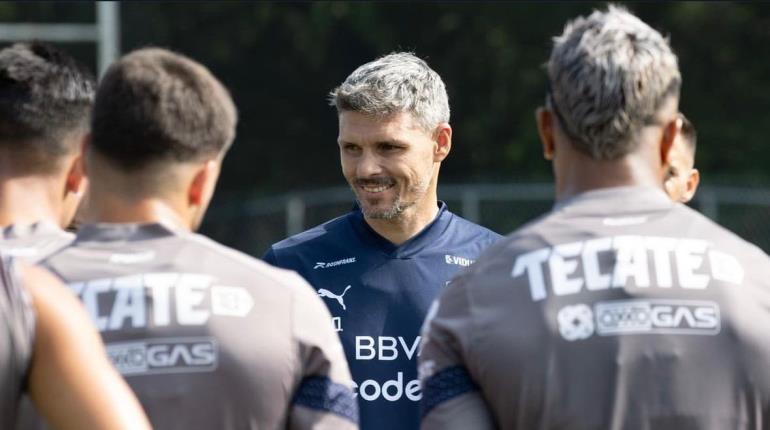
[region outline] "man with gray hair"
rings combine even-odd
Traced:
[[[423,382],[422,429],[659,429],[766,429],[770,407],[770,342],[765,332],[770,324],[770,260],[764,253],[685,206],[671,201],[662,188],[672,146],[683,124],[677,110],[681,80],[676,57],[664,37],[624,9],[612,6],[567,24],[563,34],[556,39],[547,69],[550,86],[545,106],[536,113],[545,158],[553,161],[557,203],[552,211],[492,246],[473,266],[451,281],[426,319],[419,375]]]
[[[447,93],[440,76],[422,60],[409,53],[394,53],[359,67],[330,96],[339,113],[339,147],[343,174],[356,195],[357,205],[347,214],[273,245],[265,255],[265,260],[278,266],[295,270],[314,286],[329,308],[346,352],[357,391],[362,429],[415,429],[419,425],[418,402],[422,396],[416,370],[416,359],[420,346],[419,330],[428,307],[449,278],[459,269],[472,263],[483,248],[497,240],[499,235],[452,214],[437,197],[437,183],[440,165],[450,152],[452,134]]]

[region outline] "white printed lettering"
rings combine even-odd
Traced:
[[[561,244],[528,252],[517,257],[510,274],[514,279],[526,274],[532,301],[544,300],[547,295],[547,282],[551,284],[552,293],[561,296],[570,295],[580,292],[584,285],[589,292],[611,288],[648,288],[652,286],[663,288],[678,287],[692,289],[706,289],[712,279],[739,285],[745,276],[743,266],[734,256],[717,250],[709,249],[709,243],[702,240],[628,235],[596,238],[585,241]],[[598,258],[601,252],[615,253],[604,258]],[[703,267],[706,252],[709,260],[708,268]],[[677,273],[675,281],[672,273],[675,269]],[[548,271],[549,277],[544,276],[544,270]],[[612,267],[601,267],[606,263]],[[710,269],[711,274],[703,273]],[[650,282],[653,276],[655,283]]]
[[[200,306],[205,298],[204,290],[208,287],[211,277],[203,275],[187,274],[182,274],[176,287],[176,309],[178,322],[182,325],[200,325],[205,323],[209,317],[209,311],[196,307]]]
[[[363,380],[360,384],[352,382],[354,393],[357,397],[359,394],[364,401],[373,401],[378,400],[381,396],[386,400],[392,402],[398,401],[405,395],[410,401],[419,402],[422,397],[420,381],[416,379],[411,380],[404,385],[404,372],[397,372],[395,379],[390,379],[381,384],[376,380],[372,379]]]
[[[582,242],[577,242],[559,245],[554,247],[549,259],[549,265],[553,290],[556,295],[564,295],[573,294],[579,292],[583,284],[583,279],[579,278],[569,279],[569,275],[573,274],[578,268],[578,260],[567,260],[567,258],[575,257],[579,255],[582,247]]]
[[[619,288],[626,286],[629,278],[634,278],[635,287],[650,287],[649,273],[649,269],[646,250],[642,238],[638,236],[618,236],[614,238],[613,246],[617,251],[615,270],[614,269],[612,287]]]
[[[111,286],[111,279],[103,279],[90,282],[83,288],[83,290],[81,298],[85,307],[91,316],[98,330],[103,331],[108,327],[108,317],[99,315],[98,295],[109,291]]]
[[[386,336],[379,336],[378,339],[378,360],[390,361],[398,358],[398,351],[396,348],[397,342],[395,338]]]
[[[170,322],[170,291],[180,276],[175,273],[159,273],[144,275],[144,283],[150,290],[152,294],[152,303],[154,320],[155,326],[167,326]]]
[[[356,336],[355,340],[356,346],[356,360],[371,360],[376,356],[376,352],[374,348],[375,343],[373,338],[368,336]],[[361,351],[368,351],[368,355],[363,355]]]
[[[533,301],[545,299],[547,295],[543,273],[541,265],[547,260],[550,253],[550,247],[537,250],[522,255],[517,258],[511,273],[511,277],[515,278],[526,272],[528,276],[528,280]]]
[[[411,347],[407,347],[406,343],[403,337],[398,336],[398,339],[401,346],[406,353],[407,359],[412,360],[415,352],[421,344],[421,337],[419,336],[416,337]]]
[[[130,319],[132,328],[142,327],[146,327],[146,307],[141,275],[137,275],[115,279],[113,289],[117,291],[112,311],[110,314],[109,327],[110,330],[117,330],[122,328],[126,319]]]
[[[655,267],[657,286],[664,288],[670,288],[673,284],[671,270],[671,261],[670,256],[672,251],[675,249],[677,241],[671,238],[655,237],[645,237],[645,243],[646,247],[652,250]]]
[[[589,290],[598,290],[609,289],[611,282],[611,276],[608,274],[602,274],[599,267],[599,262],[598,253],[612,250],[612,242],[611,238],[600,238],[586,241],[583,249],[582,256],[583,269],[585,274],[586,288]]]
[[[678,273],[679,284],[682,288],[695,289],[702,289],[706,288],[709,282],[709,276],[702,274],[697,274],[693,272],[703,264],[703,257],[695,254],[704,254],[707,247],[707,243],[701,240],[683,239],[679,243],[675,251]]]

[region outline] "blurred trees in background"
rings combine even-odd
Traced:
[[[327,104],[326,95],[358,65],[395,50],[410,50],[422,57],[443,77],[449,90],[454,132],[454,148],[442,171],[442,182],[489,182],[550,180],[550,166],[542,159],[533,119],[535,108],[542,103],[545,81],[542,65],[548,58],[551,37],[560,33],[567,19],[589,12],[605,3],[497,3],[333,2],[297,3],[195,2],[125,2],[121,4],[122,48],[124,52],[145,45],[169,47],[206,64],[230,89],[241,112],[237,141],[227,158],[220,188],[224,195],[256,195],[342,184],[336,145],[337,123],[335,110]],[[684,81],[681,109],[694,121],[699,133],[697,163],[707,183],[770,184],[770,150],[763,147],[770,131],[770,3],[632,3],[627,6],[649,24],[667,34],[680,60]],[[94,20],[94,6],[89,3],[0,3],[0,22],[89,22]],[[85,44],[64,46],[93,65],[94,48]]]

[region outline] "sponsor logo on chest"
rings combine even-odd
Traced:
[[[139,341],[123,342],[113,342],[106,345],[108,355],[118,371],[125,376],[172,373],[207,372],[217,369],[219,352],[216,340],[209,337],[183,337],[181,338],[147,339]]]
[[[557,296],[566,296],[586,291],[597,291],[615,288],[670,288],[674,287],[692,290],[702,290],[707,288],[713,280],[740,285],[744,276],[744,268],[734,256],[711,248],[710,244],[704,240],[629,235],[597,238],[585,241],[568,243],[540,249],[517,256],[510,273],[513,278],[525,277],[528,282],[532,300],[537,301],[545,299],[550,291]]]
[[[316,262],[313,269],[326,269],[340,266],[355,263],[356,261],[356,257],[351,257],[329,262]]]
[[[721,330],[720,308],[716,303],[707,301],[679,300],[640,299],[638,300],[603,301],[594,304],[593,308],[585,304],[570,305],[561,308],[557,314],[557,322],[560,335],[566,340],[573,341],[588,339],[595,334],[603,336],[642,334],[705,335],[717,335]]]
[[[174,324],[185,326],[199,326],[207,324],[212,315],[239,318],[246,317],[251,311],[255,302],[246,288],[235,286],[215,285],[213,276],[185,273],[149,273],[115,278],[105,278],[82,282],[71,283],[70,288],[79,296],[99,331],[112,331],[127,328],[144,328],[151,324],[157,328]]]
[[[382,361],[409,360],[409,366],[415,366],[414,360],[420,353],[421,337],[417,335],[412,342],[401,336],[355,336],[355,361]],[[375,401],[381,399],[391,402],[397,401],[403,398],[412,402],[419,402],[422,396],[419,379],[405,380],[405,372],[397,371],[392,379],[367,379],[360,381],[354,381],[354,393],[365,401]]]
[[[463,257],[446,254],[445,257],[445,263],[448,265],[456,265],[464,267],[468,267],[476,261],[474,260]]]

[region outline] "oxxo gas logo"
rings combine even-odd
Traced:
[[[567,306],[561,309],[557,315],[557,319],[560,333],[563,338],[570,341],[585,339],[593,335],[595,329],[594,324],[593,313],[587,305],[582,304]]]
[[[602,336],[640,334],[717,335],[721,329],[721,318],[719,306],[715,302],[679,300],[627,300],[597,302],[592,309],[584,304],[573,305],[562,308],[557,315],[557,321],[560,334],[565,340],[572,341],[586,339],[595,334]]]
[[[217,369],[218,359],[218,349],[216,341],[212,338],[203,337],[201,338],[181,338],[149,339],[142,341],[109,343],[106,347],[108,355],[119,372],[125,376],[145,374],[180,373],[211,371]]]

